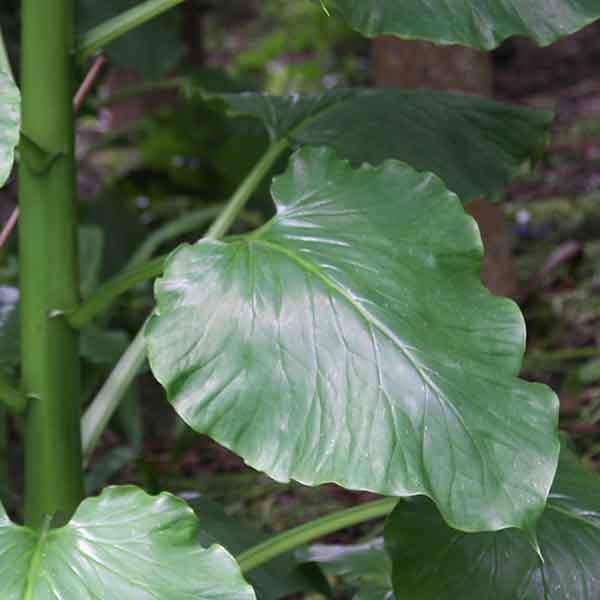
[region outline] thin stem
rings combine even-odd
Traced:
[[[187,213],[179,218],[169,222],[157,229],[150,235],[146,239],[135,252],[128,262],[127,268],[132,268],[150,259],[162,244],[195,230],[203,226],[218,215],[223,209],[223,205],[213,205],[215,206],[204,207]]]
[[[100,54],[95,60],[76,93],[74,97],[73,102],[75,112],[79,111],[97,79],[102,69],[107,62],[106,58]]]
[[[94,399],[82,419],[90,423],[96,423],[93,428],[94,435],[86,435],[84,442],[86,455],[89,456],[93,450],[102,431],[98,424],[103,423],[104,428],[125,394],[137,372],[126,365],[142,364],[146,352],[143,326],[125,353],[114,368],[109,378],[111,385],[107,390],[105,385],[99,394]],[[283,140],[271,145],[261,159],[240,185],[223,210],[221,215],[206,234],[205,239],[218,239],[223,236],[235,218],[243,209],[245,204],[260,184],[262,180],[270,171],[273,165],[280,156],[288,147],[288,142]],[[87,416],[94,413],[95,417]]]
[[[384,516],[392,512],[398,502],[398,498],[386,498],[334,513],[307,523],[271,538],[262,543],[247,550],[236,557],[238,563],[242,572],[246,573],[260,566],[276,557],[306,544],[323,536],[354,525],[376,518]]]
[[[67,320],[73,328],[80,329],[98,315],[108,308],[114,301],[119,296],[133,287],[160,275],[164,268],[166,256],[161,256],[127,270],[109,280],[101,286],[86,300],[80,304],[78,308],[68,315]]]
[[[269,173],[276,161],[289,146],[289,141],[285,138],[272,143],[265,153],[236,191],[223,211],[206,233],[205,239],[219,239],[226,233],[235,220],[237,216],[266,175]]]
[[[23,390],[36,398],[28,407],[25,424],[25,520],[28,526],[39,527],[47,514],[71,515],[83,496],[83,479],[81,467],[80,398],[80,361],[78,347],[78,332],[72,329],[64,318],[50,318],[49,311],[67,313],[75,309],[79,300],[74,142],[74,117],[71,93],[74,86],[74,75],[72,50],[74,39],[74,0],[57,0],[50,2],[22,0],[22,129],[35,146],[52,159],[43,171],[23,153],[19,165],[20,235],[19,255],[20,273],[20,301]]]
[[[8,376],[4,374],[0,374],[0,402],[4,404],[13,414],[23,414],[28,406],[29,400],[25,394],[19,390],[17,384]]]
[[[84,460],[86,465],[110,418],[118,406],[121,399],[125,394],[130,383],[139,371],[145,361],[144,342],[144,328],[142,327],[96,396],[93,402],[85,413],[82,419],[82,441]]]
[[[3,227],[0,233],[0,249],[4,247],[7,241],[10,237],[18,221],[19,217],[19,208],[20,207],[16,206],[11,213],[7,221]]]
[[[147,0],[140,4],[93,28],[81,37],[76,52],[80,59],[84,59],[92,55],[98,50],[130,31],[183,2],[185,0]]]

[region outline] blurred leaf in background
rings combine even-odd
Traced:
[[[134,30],[109,45],[106,49],[106,53],[113,63],[122,66],[132,68],[145,78],[149,79],[158,78],[176,66],[184,54],[184,47],[179,38],[179,21],[177,11],[170,11],[161,16]],[[78,32],[82,33],[103,22],[138,4],[140,0],[78,0]],[[150,38],[152,43],[147,43]]]

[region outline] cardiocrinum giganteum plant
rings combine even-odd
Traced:
[[[337,90],[309,96],[211,93],[230,112],[261,120],[271,140],[268,148],[199,242],[179,247],[166,259],[143,262],[81,297],[78,276],[73,107],[74,66],[137,25],[178,4],[182,0],[147,0],[75,39],[72,1],[22,0],[21,81],[18,91],[3,46],[0,55],[0,182],[5,183],[18,148],[20,208],[20,294],[20,365],[16,376],[1,375],[2,403],[22,420],[25,452],[25,525],[18,525],[0,507],[0,596],[4,600],[93,598],[214,599],[276,598],[315,586],[326,593],[323,579],[309,577],[301,562],[318,561],[326,574],[353,574],[361,598],[545,600],[594,600],[600,597],[600,484],[584,470],[557,432],[558,400],[549,388],[519,379],[525,340],[524,320],[514,302],[493,296],[480,282],[481,238],[462,205],[482,195],[495,200],[522,164],[540,155],[552,115],[476,98],[423,91]],[[386,498],[324,517],[278,536],[264,538],[231,522],[219,508],[202,499],[191,509],[182,499],[167,493],[151,496],[135,486],[111,486],[96,497],[83,499],[83,470],[99,437],[146,357],[169,402],[190,428],[208,435],[278,481],[296,480],[310,486],[332,481],[351,490],[370,490]],[[366,35],[388,34],[490,49],[512,34],[526,35],[545,45],[600,18],[598,0],[491,0],[446,2],[441,0],[323,0],[323,9]],[[119,294],[145,278],[156,276],[154,311],[80,419],[79,347],[89,326]],[[224,236],[260,183],[284,162],[285,167],[271,179],[275,216],[255,231],[229,238]],[[302,547],[328,532],[388,514],[384,539],[349,548]],[[187,94],[205,93],[187,86]]]

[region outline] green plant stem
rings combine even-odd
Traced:
[[[204,238],[212,240],[221,238],[228,230],[235,220],[237,216],[266,175],[269,173],[276,161],[289,146],[289,142],[286,137],[272,143],[263,156],[255,166],[233,195],[223,211],[208,230]]]
[[[158,276],[162,273],[167,256],[162,256],[149,260],[156,250],[164,243],[196,229],[204,225],[223,210],[222,205],[204,208],[187,214],[176,220],[166,224],[149,236],[132,257],[123,272],[110,279],[96,290],[72,313],[67,317],[70,324],[77,329],[81,328],[110,307],[116,298],[138,284]],[[246,219],[251,220],[249,214]]]
[[[85,59],[119,37],[183,2],[185,0],[148,0],[95,27],[83,35],[79,41],[76,52],[80,59]]]
[[[11,378],[4,374],[0,374],[0,402],[4,404],[13,414],[19,415],[24,413],[28,405],[29,401],[26,395],[19,390],[17,384]]]
[[[117,408],[121,399],[125,395],[130,383],[140,370],[145,360],[144,345],[144,328],[142,327],[96,396],[93,402],[85,413],[82,419],[82,442],[85,465],[89,460],[92,452],[112,415]]]
[[[108,308],[118,296],[135,286],[161,274],[163,270],[166,256],[161,256],[125,271],[114,277],[101,286],[85,301],[66,318],[73,328],[80,329],[98,315]]]
[[[386,498],[334,513],[307,523],[271,538],[262,543],[247,550],[236,557],[242,573],[246,573],[258,567],[280,555],[304,545],[323,536],[360,523],[389,514],[395,507],[398,502],[398,498]]]
[[[139,247],[130,259],[127,266],[130,269],[149,260],[155,253],[159,249],[162,244],[202,227],[212,219],[216,218],[223,209],[223,205],[214,205],[188,212],[181,217],[167,223],[153,232],[145,240]]]
[[[137,372],[132,366],[142,364],[145,359],[145,352],[144,327],[142,327],[131,344],[112,371],[105,385],[94,399],[84,415],[83,419],[87,433],[83,442],[86,456],[90,455],[103,430],[129,387]],[[284,140],[272,144],[238,188],[226,205],[221,214],[204,237],[204,239],[218,239],[225,234],[237,215],[241,212],[253,193],[281,155],[288,147],[288,142]]]
[[[22,154],[19,166],[20,232],[19,256],[20,268],[20,300],[23,390],[35,399],[28,407],[25,425],[25,521],[29,526],[40,527],[46,515],[60,513],[70,516],[83,497],[83,480],[81,466],[80,404],[80,362],[78,348],[78,332],[72,329],[64,318],[50,318],[51,312],[66,313],[74,310],[79,300],[74,144],[74,118],[72,104],[74,84],[73,54],[74,0],[57,0],[50,2],[22,0],[22,60],[21,65],[22,129],[38,153],[49,160],[37,161],[29,154]]]

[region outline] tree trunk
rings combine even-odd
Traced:
[[[485,96],[491,96],[493,91],[491,60],[488,54],[459,46],[438,47],[428,42],[402,40],[388,36],[375,39],[372,45],[373,66],[376,85],[383,87],[424,88]],[[466,209],[478,222],[486,252],[482,265],[482,280],[495,294],[509,296],[514,295],[516,288],[516,273],[512,257],[512,239],[510,229],[502,210],[484,199],[480,199],[468,204]]]

